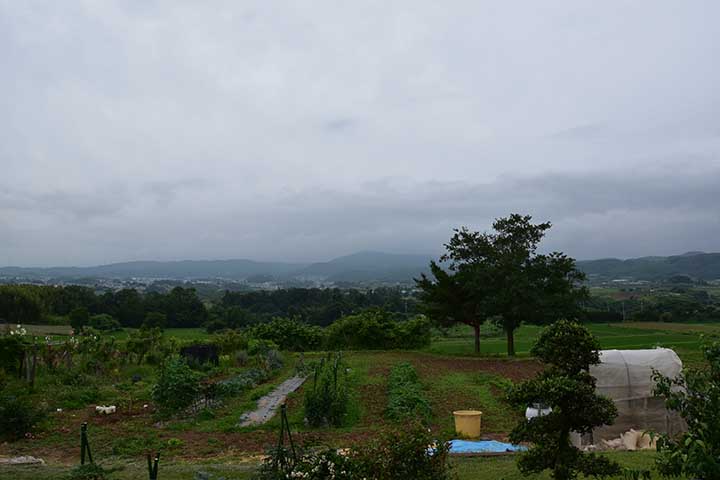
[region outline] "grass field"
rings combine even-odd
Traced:
[[[213,474],[216,478],[221,476],[228,480],[249,480],[256,468],[256,461],[237,462],[231,459],[223,460],[214,459],[203,463],[171,462],[161,462],[158,477],[164,480],[191,480],[196,472],[201,471]],[[515,458],[511,456],[487,457],[455,458],[450,461],[459,480],[489,479],[518,480],[547,480],[551,477],[547,474],[523,477],[515,466]],[[16,467],[0,467],[0,480],[34,480],[38,479],[57,480],[66,480],[70,466],[48,466]],[[654,458],[652,452],[615,452],[608,455],[625,467],[635,469],[652,469]],[[135,480],[147,477],[147,465],[139,462],[125,462],[120,465],[121,469],[113,474],[113,478],[119,480]],[[106,464],[106,466],[119,466],[114,464]]]
[[[684,361],[692,363],[699,361],[700,334],[720,334],[720,324],[706,324],[622,323],[620,324],[589,324],[588,327],[599,340],[603,349],[639,349],[660,346],[674,349]],[[450,331],[448,336],[435,339],[427,351],[431,353],[446,355],[474,356],[472,333],[471,327],[456,327]],[[516,353],[520,357],[527,357],[542,327],[530,325],[523,325],[516,331],[515,338]],[[481,356],[504,356],[507,350],[505,336],[496,335],[481,340]]]

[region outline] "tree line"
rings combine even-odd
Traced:
[[[84,325],[94,322],[108,322],[108,316],[122,327],[136,328],[144,325],[152,327],[206,327],[212,331],[241,328],[267,322],[276,317],[293,318],[312,325],[328,326],[342,317],[373,308],[379,308],[408,318],[418,312],[417,300],[397,288],[380,288],[366,291],[354,290],[297,288],[271,291],[245,292],[225,292],[220,301],[210,304],[204,303],[193,288],[176,287],[166,293],[154,292],[141,293],[134,289],[126,289],[98,293],[92,288],[81,286],[0,285],[0,323],[25,324],[39,324],[46,323]]]

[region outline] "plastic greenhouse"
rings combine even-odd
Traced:
[[[612,399],[618,408],[618,416],[613,425],[605,426],[596,429],[590,434],[574,438],[574,443],[582,445],[597,444],[601,441],[616,438],[631,429],[640,430],[650,430],[660,433],[674,434],[685,428],[681,418],[676,413],[666,410],[663,398],[653,396],[654,383],[652,379],[653,369],[673,379],[682,372],[682,362],[673,350],[665,348],[639,350],[604,350],[600,352],[601,363],[590,368],[590,372],[597,380],[597,392]]]

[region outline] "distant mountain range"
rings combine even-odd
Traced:
[[[327,262],[309,263],[258,262],[244,259],[204,261],[142,261],[118,263],[89,267],[60,267],[42,268],[0,267],[0,275],[5,277],[78,279],[83,278],[161,278],[184,279],[221,278],[240,280],[258,276],[270,276],[278,280],[314,280],[328,282],[354,282],[358,283],[377,282],[387,283],[408,282],[428,270],[428,264],[434,257],[427,255],[412,255],[377,252],[361,252],[355,254],[339,257]],[[578,267],[594,279],[608,279],[661,280],[676,275],[684,275],[703,280],[720,279],[720,253],[689,252],[682,255],[663,257],[646,257],[623,260],[611,258],[578,262]]]
[[[720,279],[720,253],[688,252],[681,255],[663,257],[655,256],[623,260],[611,258],[578,262],[578,267],[588,275],[608,279],[614,279],[625,278],[639,280],[662,280],[678,275],[686,275],[695,279],[704,280],[713,280]]]
[[[331,282],[385,282],[390,283],[408,281],[426,270],[432,256],[393,254],[378,252],[361,252],[354,254],[336,258],[327,262],[311,263],[261,262],[243,259],[206,261],[202,260],[168,261],[141,261],[117,263],[88,267],[52,267],[48,268],[0,267],[0,276],[8,277],[77,279],[82,278],[162,278],[185,279],[220,278],[239,280],[260,276],[271,276],[278,280],[313,280]]]

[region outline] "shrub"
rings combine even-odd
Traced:
[[[266,354],[264,358],[265,362],[265,366],[269,371],[276,370],[282,368],[284,361],[282,354],[278,351],[273,349],[274,350],[269,350]]]
[[[161,367],[158,382],[152,389],[152,397],[155,402],[161,416],[169,416],[182,411],[190,407],[198,397],[200,392],[199,377],[189,366],[184,359],[176,357],[166,363]]]
[[[90,316],[87,308],[83,307],[76,307],[69,313],[70,324],[75,332],[80,332],[84,327],[88,325]]]
[[[246,336],[235,331],[227,331],[222,334],[214,335],[211,339],[211,343],[217,345],[221,354],[231,354],[239,350],[244,350],[248,348],[248,340]]]
[[[157,312],[149,312],[145,314],[142,326],[148,328],[157,328],[164,329],[167,324],[167,316],[165,313]]]
[[[292,452],[280,447],[270,451],[255,478],[257,480],[281,480],[297,478],[307,480],[326,480],[330,479],[339,480],[360,480],[361,477],[354,474],[353,459],[348,456],[341,455],[334,449],[327,449],[315,452],[304,453],[298,456],[296,461],[292,459]]]
[[[315,427],[327,425],[336,426],[341,426],[344,422],[348,409],[349,398],[346,375],[346,370],[342,361],[341,353],[330,354],[319,363],[314,373],[312,386],[305,389],[304,405],[306,418],[309,424]]]
[[[11,441],[21,438],[27,433],[31,432],[35,425],[45,418],[45,412],[40,408],[35,406],[29,398],[25,396],[6,394],[0,395],[0,439]]]
[[[162,343],[162,331],[158,328],[151,328],[141,327],[140,329],[130,332],[128,338],[126,345],[127,351],[135,355],[138,366],[142,363],[148,353],[156,351]]]
[[[216,391],[218,396],[235,396],[253,388],[263,381],[267,380],[267,376],[266,372],[260,369],[250,369],[228,379],[216,383]]]
[[[265,355],[271,350],[277,350],[278,346],[273,341],[269,340],[251,338],[248,342],[248,347],[247,351],[250,356],[258,355]]]
[[[107,314],[101,314],[97,315],[92,315],[89,319],[88,325],[93,328],[98,330],[105,331],[118,331],[122,330],[120,323],[114,318]]]
[[[247,365],[250,359],[250,357],[247,352],[246,350],[240,350],[234,353],[235,361],[235,362],[237,366],[243,367]]]
[[[228,329],[227,323],[222,320],[218,319],[212,319],[204,324],[205,330],[206,328],[207,333],[211,333],[211,334],[223,331]]]
[[[68,475],[68,480],[104,480],[108,479],[110,474],[115,470],[113,469],[106,469],[94,463],[89,463],[82,465],[78,465],[71,470]]]
[[[418,348],[428,345],[431,339],[431,324],[424,316],[405,321],[398,321],[391,315],[383,310],[378,309],[366,311],[362,313],[341,318],[327,328],[327,347],[332,348],[359,349],[387,349]]]
[[[415,349],[429,346],[432,339],[432,325],[428,318],[421,316],[417,316],[408,320],[398,322],[397,325],[398,332],[395,336],[397,340],[397,346],[394,348]]]
[[[620,466],[608,458],[583,452],[570,443],[570,432],[590,432],[593,428],[611,423],[617,415],[617,408],[611,400],[596,394],[596,380],[588,372],[589,366],[599,363],[599,342],[587,329],[578,323],[561,320],[544,329],[530,352],[546,364],[546,370],[535,378],[512,388],[509,394],[510,403],[521,410],[534,403],[541,403],[552,408],[551,413],[527,421],[523,418],[510,434],[510,440],[514,443],[527,442],[533,444],[528,451],[519,456],[518,467],[524,475],[550,470],[552,478],[559,480],[574,480],[580,472],[587,476],[603,477],[620,474]]]
[[[422,390],[422,386],[415,370],[409,363],[400,363],[391,370],[388,383],[388,406],[386,412],[387,417],[394,421],[417,420],[425,422],[429,420],[432,412],[429,401],[426,398]]]
[[[0,338],[0,370],[3,370],[9,374],[15,374],[19,373],[22,356],[27,346],[27,342],[22,335],[2,335]]]
[[[297,320],[277,317],[269,322],[258,324],[247,329],[246,333],[252,338],[271,341],[278,346],[281,350],[298,351],[308,351],[321,349],[324,343],[325,337],[325,333],[323,329],[317,326],[312,326]]]
[[[676,438],[672,438],[666,435],[660,435],[658,442],[658,470],[663,474],[669,476],[683,476],[707,479],[716,478],[720,469],[720,397],[720,341],[703,341],[703,356],[706,362],[706,367],[685,369],[682,375],[673,380],[655,372],[654,378],[657,383],[655,394],[665,396],[668,409],[679,412],[688,425],[688,431]]]
[[[453,478],[448,464],[449,444],[435,439],[428,430],[417,424],[405,430],[400,430],[382,435],[380,440],[359,449],[352,457],[354,479],[403,479],[426,480],[448,480]]]
[[[277,448],[270,451],[255,478],[257,480],[275,480],[293,478],[301,478],[311,480],[359,480],[363,479],[384,480],[404,479],[423,480],[448,480],[452,478],[448,460],[449,445],[445,442],[438,442],[423,427],[415,426],[411,428],[382,436],[380,440],[358,448],[341,453],[334,449],[306,452],[300,452],[296,460],[286,448]]]

